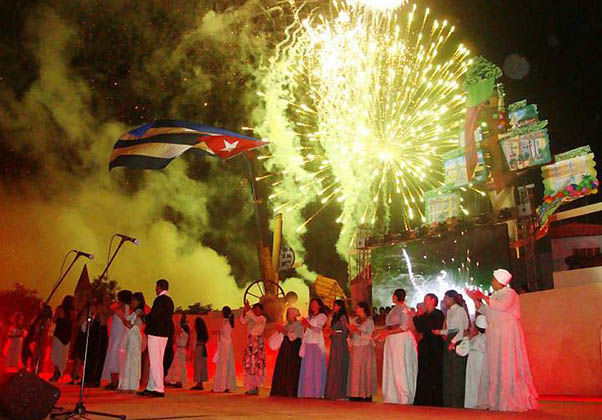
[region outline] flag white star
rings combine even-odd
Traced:
[[[225,152],[231,152],[235,150],[237,148],[239,141],[235,141],[231,143],[230,143],[226,140],[224,140],[224,148],[220,151]]]

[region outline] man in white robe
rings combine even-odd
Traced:
[[[479,396],[479,407],[492,410],[521,412],[538,408],[538,395],[534,385],[530,369],[523,331],[520,322],[520,305],[518,294],[508,286],[513,276],[506,270],[500,269],[494,271],[491,283],[495,292],[489,297],[478,291],[467,291],[468,295],[474,300],[478,311],[486,316],[488,324],[487,333],[487,351],[486,366],[488,375],[487,392]]]

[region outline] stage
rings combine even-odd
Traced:
[[[602,419],[602,398],[560,398],[556,396],[540,400],[541,406],[539,411],[524,413],[502,413],[472,410],[388,405],[380,403],[354,403],[342,401],[306,400],[268,397],[269,389],[262,389],[259,397],[249,397],[244,395],[242,390],[229,394],[213,394],[209,391],[168,390],[165,399],[148,399],[130,394],[122,394],[98,389],[86,390],[86,409],[125,414],[129,420],[194,419],[220,420],[233,419],[261,419],[280,420],[297,418],[307,420],[341,419],[350,420],[403,420],[489,419]],[[58,405],[70,410],[78,399],[78,387],[61,384],[62,396]],[[90,416],[96,420],[102,417]]]

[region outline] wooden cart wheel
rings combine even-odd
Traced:
[[[250,305],[261,302],[262,297],[266,295],[266,289],[264,283],[268,283],[270,288],[276,290],[276,295],[278,298],[285,299],[285,293],[281,286],[277,283],[270,281],[266,282],[259,280],[250,284],[246,289],[244,293],[243,302],[248,301]]]

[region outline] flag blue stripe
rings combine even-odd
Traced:
[[[109,163],[109,169],[113,169],[115,167],[125,167],[133,169],[144,169],[155,170],[162,169],[169,165],[176,158],[161,158],[142,155],[123,155],[119,156]],[[191,149],[185,153],[195,153],[204,156],[218,157],[217,155],[213,155],[202,150],[198,149]]]
[[[154,123],[148,123],[140,127],[134,129],[128,132],[130,134],[136,136],[142,136],[148,129],[152,128],[153,124]]]
[[[230,136],[245,139],[253,141],[259,141],[258,139],[251,137],[242,135],[235,132],[230,131],[196,123],[187,121],[177,120],[158,120],[152,123],[152,128],[179,127],[184,128],[221,135]],[[148,126],[144,131],[149,128]]]
[[[119,156],[109,163],[109,169],[116,167],[127,167],[133,169],[143,169],[156,170],[165,168],[173,159],[160,158],[138,155],[123,155]]]
[[[199,142],[200,134],[161,134],[158,135],[136,140],[117,140],[114,146],[115,149],[134,146],[149,143],[167,143],[172,144],[195,145]]]

